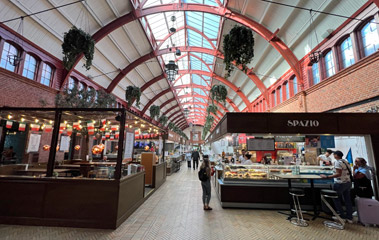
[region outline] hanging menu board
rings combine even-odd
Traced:
[[[124,151],[124,160],[131,160],[133,155],[134,139],[134,133],[132,132],[126,132],[125,148]]]
[[[274,151],[275,149],[275,140],[272,138],[258,139],[254,138],[250,138],[247,142],[247,150],[250,151]]]
[[[39,151],[39,148],[41,139],[41,135],[39,134],[30,134],[28,145],[27,151],[28,153],[37,152]]]
[[[60,144],[59,151],[62,152],[68,152],[69,150],[70,144],[70,140],[71,140],[70,136],[68,136],[62,135],[60,140]]]

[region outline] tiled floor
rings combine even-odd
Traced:
[[[379,228],[368,228],[355,224],[349,224],[344,231],[328,229],[322,225],[322,220],[310,221],[310,226],[305,228],[297,227],[286,221],[286,217],[274,211],[254,210],[222,209],[214,193],[211,203],[213,211],[203,212],[201,200],[201,187],[197,177],[197,172],[183,168],[177,173],[173,174],[167,178],[167,182],[158,190],[128,219],[116,230],[77,229],[73,228],[13,226],[0,225],[0,239],[71,239],[175,239],[182,240],[189,239],[198,240],[213,239],[217,240],[226,239],[300,239],[304,240],[313,239],[355,239],[379,239]]]

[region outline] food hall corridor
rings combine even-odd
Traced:
[[[303,228],[295,226],[288,222],[285,216],[280,214],[276,211],[236,209],[222,209],[213,189],[211,204],[213,211],[203,211],[201,200],[201,187],[197,175],[197,171],[187,169],[183,164],[181,170],[167,177],[167,181],[132,215],[116,230],[107,230],[76,228],[44,227],[0,225],[0,239],[4,240],[41,239],[97,239],[150,239],[154,240],[163,239],[187,240],[225,239],[229,240],[234,239],[330,239],[377,239],[379,235],[379,228],[366,227],[356,224],[346,225],[346,230],[341,231],[328,229],[322,225],[322,218],[310,222],[309,227]]]

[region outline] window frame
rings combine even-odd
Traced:
[[[39,65],[41,69],[40,72],[40,76],[39,81],[42,85],[50,87],[52,87],[53,83],[54,76],[55,70],[53,66],[49,63],[42,61],[41,61]],[[43,79],[47,79],[45,78],[44,77],[44,67],[45,65],[49,67],[50,67],[51,71],[50,79],[49,81],[49,85],[44,84],[42,81]]]
[[[67,82],[67,88],[70,90],[72,90],[75,86],[78,87],[78,81],[75,77],[71,76],[70,76]],[[73,82],[73,87],[70,87],[70,83],[71,79]]]
[[[3,58],[2,58],[5,47],[5,44],[9,44],[11,47],[15,48],[17,52],[17,56],[20,57],[22,56],[22,52],[23,50],[16,44],[11,41],[9,41],[3,40],[3,42],[0,55],[0,68],[2,68],[9,71],[16,73],[17,73],[21,63],[15,66],[11,65],[9,61],[8,60],[9,50],[8,52],[5,65],[4,67],[1,67],[1,62]],[[8,69],[7,66],[8,64],[14,67],[14,69],[12,70]]]
[[[378,48],[377,50],[376,50],[372,53],[368,55],[365,54],[365,49],[363,44],[363,40],[362,31],[365,26],[371,23],[371,21],[376,21],[375,16],[369,16],[365,21],[360,24],[356,30],[357,35],[358,39],[359,54],[360,58],[361,59],[362,59],[371,55],[378,51],[379,49],[379,45]],[[375,27],[377,27],[377,32],[378,38],[379,40],[378,26]]]
[[[349,67],[356,63],[357,61],[355,54],[356,49],[354,48],[353,37],[349,35],[345,35],[340,39],[338,41],[337,46],[336,50],[337,48],[338,61],[339,59],[338,69],[341,70]],[[351,48],[353,55],[353,63],[352,63],[348,66],[344,66],[344,61],[343,57],[342,44],[349,39],[350,39],[351,44]]]
[[[335,75],[337,71],[336,72],[336,68],[334,60],[333,52],[332,48],[330,48],[323,52],[322,64],[323,66],[323,72],[322,70],[324,77],[321,79],[320,77],[320,83],[322,79],[324,79],[329,78]],[[331,58],[331,60],[330,58],[332,64],[333,70],[333,74],[329,76],[328,77],[328,72],[326,59],[328,54],[330,54]]]
[[[38,80],[37,78],[39,69],[40,61],[39,57],[34,54],[29,52],[25,52],[22,66],[21,75],[22,76],[29,79],[34,81]],[[24,76],[24,75],[26,60],[27,56],[28,56],[32,57],[35,61],[35,67],[33,75],[33,78],[28,78],[30,77]],[[28,69],[27,71],[29,71]],[[20,66],[21,68],[21,65]]]

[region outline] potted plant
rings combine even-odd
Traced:
[[[224,60],[226,73],[225,78],[228,78],[234,69],[233,63],[234,61],[237,66],[241,64],[243,72],[244,71],[248,70],[246,65],[250,63],[254,56],[254,39],[252,30],[243,26],[239,26],[235,25],[228,34],[224,36],[223,42]]]
[[[213,102],[215,99],[218,102],[223,102],[225,105],[227,94],[227,90],[225,86],[221,85],[213,85],[210,91],[211,97]]]
[[[174,123],[171,122],[168,124],[168,128],[171,130],[173,130],[174,126],[175,127]]]
[[[150,116],[153,120],[154,119],[159,116],[160,112],[160,107],[156,105],[152,105],[150,108]]]
[[[83,53],[86,61],[83,66],[88,70],[91,68],[92,62],[94,55],[95,42],[91,36],[91,35],[85,32],[81,29],[77,29],[74,25],[68,32],[64,33],[64,38],[62,46],[63,60],[64,67],[69,71],[73,66],[77,57],[78,56]]]
[[[163,125],[161,126],[165,126],[168,121],[168,117],[164,115],[162,115],[161,117],[160,115],[159,122]]]
[[[129,86],[126,88],[125,97],[129,107],[131,107],[134,101],[136,101],[136,106],[139,108],[141,92],[140,88],[135,86]]]
[[[217,108],[215,105],[211,104],[212,105],[209,105],[207,109],[207,113],[210,114],[211,113],[216,114],[218,109]]]

